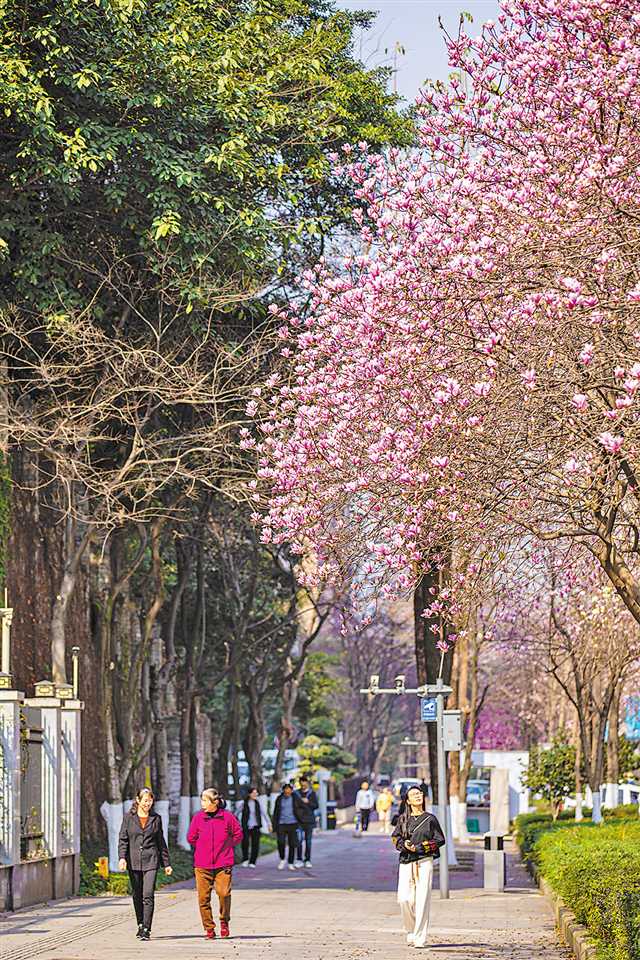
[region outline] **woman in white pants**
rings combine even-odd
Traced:
[[[391,837],[400,855],[398,886],[398,899],[408,944],[419,949],[426,948],[429,919],[434,860],[440,856],[439,850],[445,843],[445,838],[437,818],[426,810],[427,790],[416,786],[409,790],[401,806],[396,826]]]

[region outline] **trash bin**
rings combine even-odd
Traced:
[[[484,835],[484,877],[483,881],[484,889],[502,893],[505,887],[506,877],[506,854],[504,850],[504,836],[489,832]]]
[[[327,808],[327,830],[335,830],[337,823],[336,813],[337,801],[327,801],[326,810]]]

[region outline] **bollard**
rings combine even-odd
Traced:
[[[489,832],[484,835],[484,874],[483,883],[484,889],[496,892],[504,892],[506,877],[506,854],[504,850],[504,836]]]

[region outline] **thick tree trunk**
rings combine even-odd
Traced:
[[[436,626],[439,632],[446,634],[447,626],[440,615],[432,618],[423,617],[423,611],[435,601],[444,581],[442,573],[434,568],[423,576],[414,591],[414,634],[417,671],[419,684],[435,684],[440,671],[441,655],[436,646],[438,635],[431,630],[431,626]],[[431,771],[432,787],[434,802],[438,803],[437,777],[432,773],[437,770],[437,754],[436,725],[432,723],[425,724],[429,745],[429,766]],[[452,650],[444,656],[443,675],[444,682],[448,684],[451,680],[452,660]]]

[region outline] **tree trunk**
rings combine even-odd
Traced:
[[[583,818],[582,761],[582,756],[581,739],[578,735],[576,749],[575,774],[575,789],[576,797],[575,820],[580,822]]]
[[[263,699],[257,691],[255,678],[251,678],[245,686],[248,702],[248,716],[245,733],[244,742],[245,757],[249,765],[251,785],[257,788],[259,795],[264,795],[264,781],[262,769],[262,752],[266,735],[263,711]]]
[[[235,800],[239,800],[240,792],[240,782],[238,762],[238,752],[240,744],[241,712],[241,694],[239,666],[235,666],[232,672],[230,691],[230,703],[229,707],[231,718],[229,745],[229,758],[231,766],[232,787]],[[224,789],[226,794],[227,790],[228,776],[225,771]]]
[[[52,666],[52,679],[55,684],[67,683],[66,664],[66,628],[69,603],[76,585],[80,564],[92,536],[89,527],[76,545],[76,525],[71,517],[67,517],[66,522],[64,542],[64,567],[60,587],[54,601],[51,617],[50,630]]]
[[[444,581],[442,573],[435,567],[421,578],[414,591],[414,636],[418,684],[435,684],[440,671],[441,655],[436,646],[438,636],[430,628],[435,625],[440,633],[446,634],[447,624],[439,614],[434,617],[422,617],[423,611],[435,601]],[[437,769],[437,752],[436,723],[427,723],[425,728],[429,742],[429,765],[431,774],[434,803],[438,804],[437,778],[434,774]],[[448,684],[451,680],[452,662],[452,650],[444,656],[443,675],[444,682]]]
[[[304,675],[304,663],[299,669],[297,673],[293,675],[294,665],[291,656],[288,656],[285,665],[286,675],[291,678],[283,684],[282,693],[282,713],[278,735],[279,740],[272,783],[278,785],[282,783],[286,753],[292,738],[293,728],[293,716],[298,697],[301,682]]]
[[[611,703],[608,721],[607,758],[607,779],[608,783],[618,785],[620,778],[619,743],[620,745],[619,734],[620,705],[622,690],[622,686],[620,683],[616,688]]]
[[[181,775],[177,843],[182,849],[191,850],[190,846],[187,842],[186,838],[191,816],[191,798],[192,794],[191,769],[191,738],[192,724],[193,698],[192,691],[188,688],[182,692],[181,702],[180,723],[180,771]]]

